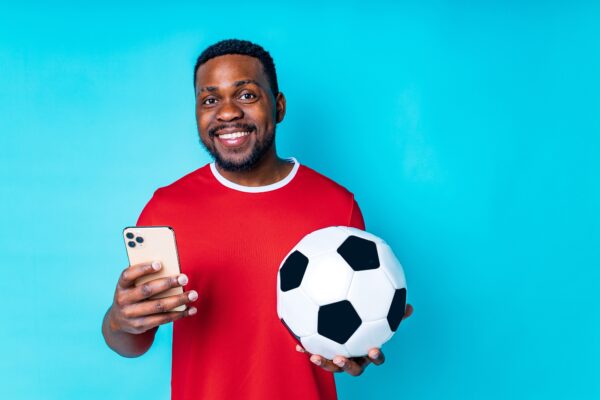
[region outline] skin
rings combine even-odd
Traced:
[[[240,163],[250,155],[255,147],[274,138],[275,132],[275,125],[284,119],[286,107],[286,100],[283,93],[273,94],[260,62],[257,58],[241,55],[226,55],[211,59],[198,69],[196,77],[196,119],[201,141],[208,150],[233,163]],[[262,157],[248,171],[235,171],[225,170],[216,162],[217,169],[224,177],[233,182],[246,186],[261,186],[276,182],[288,175],[294,165],[278,157],[274,140]],[[255,127],[244,146],[233,149],[223,146],[218,139],[208,133],[218,127],[233,127],[238,124],[249,125]]]
[[[201,141],[210,153],[216,155],[231,165],[243,165],[257,149],[262,148],[262,156],[246,170],[227,169],[216,163],[217,170],[227,179],[244,186],[261,186],[271,184],[281,180],[289,174],[294,165],[278,157],[274,139],[276,125],[284,119],[286,108],[286,99],[282,92],[274,94],[259,59],[241,55],[226,55],[211,59],[198,69],[196,77],[196,105],[195,110],[197,126]],[[157,300],[148,300],[151,296],[169,289],[187,284],[187,277],[182,275],[152,280],[138,287],[133,284],[137,278],[154,273],[160,269],[160,262],[128,266],[122,273],[117,284],[112,304],[104,317],[102,331],[107,344],[118,353],[127,357],[136,357],[146,352],[152,345],[156,331],[160,325],[195,315],[198,309],[190,306],[183,312],[164,311],[194,301],[199,297],[195,290]],[[366,357],[348,358],[337,356],[331,361],[319,355],[309,355],[313,363],[330,372],[346,372],[354,376],[359,376],[370,363],[380,365],[386,360],[380,349],[371,349]],[[253,128],[246,141],[235,148],[224,146],[216,136],[221,132],[234,130],[241,131],[240,126]],[[414,309],[408,304],[403,318],[409,317]],[[307,354],[299,345],[297,351]]]
[[[199,297],[196,291],[190,291],[156,300],[148,300],[151,296],[169,289],[187,284],[188,280],[184,274],[163,278],[155,279],[137,287],[134,284],[135,280],[141,277],[155,273],[163,267],[159,262],[145,264],[138,264],[125,268],[119,278],[113,299],[113,303],[105,315],[102,328],[104,338],[109,347],[119,354],[126,357],[136,357],[145,353],[151,347],[158,326],[167,323],[196,314],[197,310],[195,307],[187,307],[185,311],[175,312],[165,311],[194,301]]]

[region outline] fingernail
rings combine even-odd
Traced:
[[[182,274],[177,279],[179,284],[182,285],[182,286],[187,284],[188,283],[188,279],[186,275]]]
[[[299,345],[296,345],[296,351],[303,353],[304,353],[304,352],[303,348]]]
[[[317,357],[311,357],[311,361],[316,365],[320,366],[321,364],[321,360]]]
[[[198,299],[198,293],[196,291],[192,290],[193,291],[189,292],[188,297],[190,301],[194,301]]]
[[[375,352],[372,352],[370,356],[372,360],[373,359],[376,360],[380,358],[381,353],[377,351],[373,351]]]
[[[152,268],[157,271],[161,269],[161,263],[159,261],[155,261],[153,262],[152,263]]]
[[[188,315],[195,315],[197,313],[197,309],[195,307],[191,307],[188,312]]]
[[[332,361],[339,367],[344,367],[345,363],[343,360],[339,360],[340,359]]]

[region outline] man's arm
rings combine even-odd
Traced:
[[[133,283],[140,277],[154,273],[161,269],[161,263],[156,262],[146,264],[140,264],[128,267],[121,273],[115,292],[113,303],[105,315],[102,324],[102,332],[107,345],[116,352],[125,357],[136,357],[145,353],[152,345],[158,326],[178,319],[196,314],[197,309],[189,306],[186,310],[177,312],[169,311],[176,307],[196,300],[199,296],[195,290],[154,300],[148,298],[172,288],[186,285],[189,281],[184,274],[152,280],[136,287]]]

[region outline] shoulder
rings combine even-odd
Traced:
[[[345,197],[353,197],[353,193],[345,187],[328,177],[305,165],[301,165],[299,171],[299,179],[300,183],[311,186],[318,190],[326,191],[327,193],[334,194]]]
[[[210,182],[209,175],[209,164],[207,164],[187,174],[168,185],[158,188],[143,209],[138,220],[138,225],[153,225],[167,215],[171,215],[174,211],[176,213],[185,208],[200,194],[208,192],[206,189]]]
[[[304,210],[309,209],[311,215],[321,218],[319,223],[325,226],[336,225],[353,226],[364,229],[364,222],[361,213],[353,193],[339,183],[307,166],[302,166],[298,173],[298,178],[296,187],[293,191],[295,201],[300,201]]]
[[[307,166],[301,164],[297,177],[295,194],[299,198],[321,209],[327,209],[331,212],[336,209],[345,214],[350,213],[355,206],[355,196],[351,191],[339,183]]]
[[[162,199],[173,198],[177,198],[190,192],[190,190],[197,190],[198,188],[210,183],[210,173],[209,164],[207,164],[187,174],[167,185],[159,188],[155,191],[154,196]]]
[[[209,164],[207,164],[187,174],[167,185],[156,189],[147,206],[155,207],[167,204],[173,204],[188,200],[193,196],[197,196],[198,193],[202,193],[206,191],[207,185],[211,185]]]

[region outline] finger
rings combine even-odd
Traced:
[[[143,276],[151,274],[159,271],[162,267],[161,262],[155,261],[151,263],[146,263],[138,264],[131,266],[123,270],[119,279],[118,285],[122,288],[132,287],[137,279]]]
[[[351,359],[344,357],[340,356],[336,356],[333,360],[334,364],[352,376],[358,376],[362,374],[364,370],[364,368],[368,365],[369,361],[367,357],[361,357],[357,359]]]
[[[181,305],[183,305],[198,299],[198,293],[194,290],[182,294],[170,296],[158,299],[139,302],[123,307],[123,315],[127,318],[136,318],[154,314],[167,312]]]
[[[342,369],[333,363],[332,361],[325,358],[319,355],[312,354],[310,358],[311,362],[316,365],[319,366],[327,371],[332,372],[340,372]]]
[[[306,351],[301,345],[297,344],[296,345],[296,351],[302,353],[306,353]]]
[[[414,309],[412,305],[407,303],[404,315],[402,319],[404,320],[405,319],[409,317],[413,314]]]
[[[374,349],[369,350],[368,355],[369,360],[375,364],[376,365],[380,365],[384,363],[385,361],[385,357],[383,353],[380,349],[376,348],[372,348]]]
[[[134,333],[141,333],[161,325],[178,320],[185,317],[194,315],[197,313],[197,309],[194,307],[190,307],[184,311],[178,312],[169,312],[138,318],[132,322],[132,326],[135,331]]]
[[[144,283],[128,291],[125,296],[127,302],[132,303],[148,298],[172,288],[183,286],[188,283],[187,275],[181,274],[179,275],[156,279]]]

